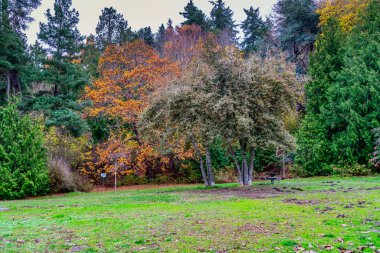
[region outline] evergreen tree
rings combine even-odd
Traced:
[[[319,16],[316,12],[317,8],[317,3],[313,0],[279,0],[277,4],[274,7],[276,25],[281,47],[288,52],[290,59],[298,64],[298,72],[304,74],[306,73],[308,67],[309,55],[314,49],[315,38],[319,31],[318,26],[319,20]]]
[[[236,41],[236,36],[237,32],[235,22],[233,18],[233,12],[230,8],[225,6],[225,2],[222,0],[217,0],[209,2],[213,5],[213,7],[210,14],[211,18],[210,22],[211,26],[219,36],[220,42],[223,44],[230,44]]]
[[[323,28],[322,34],[318,39],[316,52],[313,56],[310,71],[314,80],[307,85],[307,93],[309,104],[307,108],[307,114],[303,122],[298,138],[299,145],[297,160],[312,174],[326,174],[331,173],[331,165],[362,164],[367,164],[373,148],[374,138],[372,130],[380,126],[380,112],[377,106],[380,102],[380,66],[378,60],[380,56],[380,5],[379,1],[373,1],[365,12],[352,32],[345,37],[337,20],[329,20]]]
[[[259,50],[259,44],[263,39],[269,28],[265,21],[264,22],[260,15],[259,8],[255,9],[252,6],[248,9],[244,9],[245,14],[247,15],[246,19],[242,22],[241,27],[243,31],[244,35],[244,39],[242,42],[242,46],[245,52],[247,53]]]
[[[180,13],[185,19],[185,21],[181,24],[184,25],[192,25],[194,24],[199,26],[204,30],[208,30],[208,22],[206,16],[203,12],[203,11],[196,7],[193,2],[194,1],[190,0],[188,4],[184,7],[184,12],[180,12]]]
[[[161,24],[161,25],[158,30],[158,31],[155,36],[155,46],[157,51],[158,51],[161,55],[163,51],[163,47],[165,43],[166,39],[165,37],[166,33],[166,29],[164,25],[165,24]]]
[[[46,161],[47,161],[46,152],[43,141],[43,134],[41,128],[27,116],[21,117],[17,111],[15,105],[12,104],[5,107],[0,107],[0,175],[0,199],[15,199],[30,196],[35,196],[48,193],[49,187],[49,179]]]
[[[81,65],[79,64],[83,38],[77,29],[77,25],[79,21],[79,15],[77,11],[71,8],[72,3],[71,0],[56,0],[54,4],[54,11],[52,14],[49,8],[46,13],[47,23],[40,23],[40,33],[37,35],[40,41],[47,46],[46,51],[48,55],[44,61],[42,66],[45,77],[44,83],[48,84],[48,87],[33,96],[35,97],[25,99],[22,108],[26,110],[32,110],[43,111],[47,117],[47,125],[61,126],[66,128],[71,131],[74,135],[79,135],[87,128],[79,113],[81,105],[76,102],[83,91],[84,85],[88,83],[88,78]]]
[[[21,94],[22,86],[25,86],[24,82],[20,79],[20,75],[25,68],[24,67],[27,63],[27,58],[25,53],[26,49],[26,45],[23,32],[27,27],[28,23],[32,21],[30,14],[33,10],[39,6],[41,0],[26,0],[22,1],[10,0],[2,0],[0,3],[0,93],[0,101],[4,99],[9,99],[10,96]]]
[[[173,21],[169,18],[167,24],[167,29],[174,29],[173,25]]]
[[[141,28],[137,33],[137,37],[142,40],[148,45],[153,47],[155,43],[154,36],[152,32],[151,27],[144,27],[146,28]]]
[[[39,7],[41,0],[0,0],[1,7],[0,14],[1,18],[0,23],[1,27],[8,26],[14,31],[23,36],[23,32],[27,29],[29,23],[33,20],[30,15],[32,11]]]
[[[129,41],[133,39],[133,34],[128,24],[128,21],[124,19],[123,15],[119,13],[112,7],[108,8],[103,9],[96,28],[96,41],[99,48],[103,51],[108,45],[115,44],[120,44],[126,41]]]
[[[85,69],[90,77],[95,78],[99,77],[98,76],[98,71],[97,71],[99,59],[101,54],[100,50],[96,47],[95,37],[94,35],[90,35],[86,38],[86,42],[82,52],[81,59],[82,64]]]

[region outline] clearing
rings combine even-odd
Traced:
[[[198,185],[130,189],[114,192],[73,193],[18,201],[0,201],[0,252],[380,252],[380,177],[352,178],[329,178],[296,179],[277,182],[273,187],[267,182],[255,182],[252,188],[240,188],[233,184],[219,185],[211,190]]]

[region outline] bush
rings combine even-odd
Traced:
[[[368,176],[372,174],[372,172],[370,168],[369,169],[367,165],[353,164],[355,165],[346,165],[339,167],[334,167],[333,170],[335,175],[344,176]]]
[[[29,196],[34,196],[43,195],[47,193],[49,189],[49,178],[47,166],[47,157],[43,139],[42,127],[38,125],[27,116],[20,116],[13,103],[5,107],[0,107],[0,199],[14,199],[23,198]]]
[[[50,181],[50,191],[53,193],[58,193],[73,192],[78,191],[87,192],[92,191],[93,187],[89,180],[85,178],[77,173],[72,171],[67,161],[61,158],[50,158],[48,162]]]
[[[237,178],[235,169],[232,167],[226,167],[226,168],[216,172],[215,174],[215,178],[217,183],[230,183],[239,181],[237,179]]]

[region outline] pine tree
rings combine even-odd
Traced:
[[[246,53],[253,52],[258,50],[260,45],[259,45],[262,41],[269,28],[265,21],[261,18],[259,8],[255,9],[252,6],[248,9],[244,9],[244,11],[247,16],[247,18],[242,22],[241,27],[243,31],[244,35],[244,39],[242,43],[243,48]]]
[[[180,13],[185,19],[185,21],[181,24],[184,25],[197,25],[201,27],[205,31],[209,29],[207,18],[203,11],[196,7],[193,2],[194,1],[190,0],[188,4],[184,7],[184,12],[180,12]]]
[[[0,93],[0,101],[4,99],[8,99],[12,96],[21,94],[24,83],[20,76],[27,62],[27,58],[25,53],[26,49],[26,45],[25,38],[23,33],[27,27],[28,23],[34,20],[30,17],[30,13],[39,6],[41,0],[26,0],[22,1],[8,0],[2,0],[0,3]]]
[[[212,29],[219,35],[219,39],[222,44],[230,44],[236,42],[236,36],[237,32],[235,22],[233,18],[233,12],[230,8],[225,6],[225,2],[222,0],[210,1],[213,6],[210,16],[211,16],[210,24]]]
[[[142,40],[148,45],[153,47],[155,43],[154,36],[152,32],[151,27],[144,27],[146,28],[141,28],[141,29],[137,31],[137,37]]]
[[[173,25],[173,21],[169,18],[167,24],[167,29],[174,29]]]
[[[317,3],[313,0],[279,0],[277,4],[274,7],[276,25],[281,47],[288,52],[290,59],[297,64],[299,73],[304,74],[306,73],[308,67],[309,55],[314,49],[314,43],[319,30],[318,26],[319,20],[319,16],[316,12],[317,8]]]
[[[166,41],[166,29],[164,25],[165,24],[161,24],[161,25],[158,30],[158,31],[155,36],[155,47],[157,51],[161,54],[163,53],[163,48]]]
[[[119,13],[112,7],[108,8],[103,9],[96,28],[96,39],[97,45],[103,52],[108,45],[115,44],[120,44],[126,41],[129,41],[133,39],[133,34],[128,24],[128,21],[124,19],[123,15]]]
[[[81,106],[76,101],[83,92],[84,86],[88,81],[88,77],[80,64],[80,55],[83,38],[77,29],[77,25],[79,21],[79,15],[77,11],[71,8],[72,3],[71,0],[55,0],[53,14],[50,9],[46,11],[47,23],[40,23],[40,33],[37,35],[41,43],[47,46],[45,49],[48,55],[43,63],[42,70],[45,76],[44,82],[49,85],[45,90],[41,91],[32,98],[26,98],[22,106],[26,110],[34,110],[44,112],[47,117],[46,125],[51,126],[59,126],[64,127],[71,131],[74,135],[79,135],[87,128],[79,113]]]

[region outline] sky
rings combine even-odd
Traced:
[[[175,25],[182,23],[183,17],[178,13],[182,11],[189,0],[73,0],[73,7],[80,13],[80,21],[78,25],[80,32],[84,35],[94,34],[101,10],[106,7],[114,7],[118,12],[122,13],[129,23],[133,30],[137,30],[143,27],[151,26],[154,33],[163,22],[165,25],[170,17]],[[230,6],[234,13],[234,18],[239,25],[245,18],[245,14],[242,8],[259,7],[263,17],[269,15],[276,0],[225,0],[227,6]],[[35,21],[31,23],[27,32],[28,40],[30,44],[34,43],[37,38],[37,34],[39,31],[39,22],[47,22],[44,13],[48,8],[53,9],[54,0],[42,0],[41,6],[31,14]],[[194,4],[201,9],[208,15],[211,9],[211,5],[208,0],[193,0]]]

